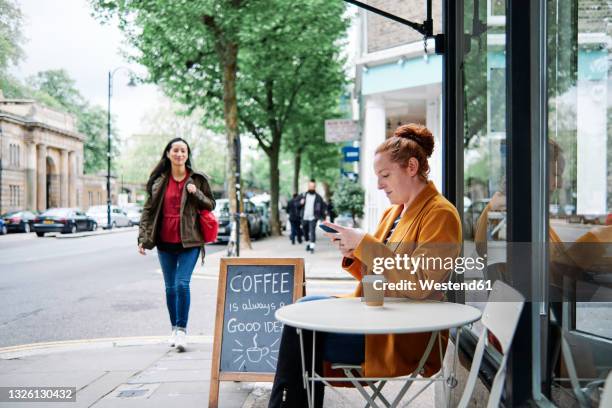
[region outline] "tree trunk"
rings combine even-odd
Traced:
[[[270,172],[270,191],[271,201],[270,205],[271,213],[270,221],[271,225],[271,233],[276,236],[281,235],[281,231],[279,217],[279,206],[278,208],[280,183],[279,176],[279,168],[280,142],[280,136],[276,137],[273,137],[273,141],[271,150],[271,154],[269,158]]]
[[[239,202],[239,208],[236,208],[237,198],[236,181],[236,177],[238,165],[235,148],[239,137],[238,124],[238,117],[236,87],[238,44],[233,42],[229,42],[226,47],[223,60],[223,82],[224,88],[223,93],[225,126],[226,126],[228,166],[228,196],[231,213],[243,212],[243,203]],[[241,234],[240,240],[247,248],[251,248],[251,244],[248,229],[247,219],[241,218],[240,224]]]
[[[322,185],[324,192],[325,201],[328,202],[331,196],[331,194],[330,187],[328,182],[323,182]]]
[[[295,194],[299,194],[299,179],[301,167],[302,150],[303,149],[299,148],[298,149],[295,153],[294,159],[294,163],[293,186],[293,193]]]

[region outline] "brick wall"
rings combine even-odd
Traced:
[[[386,18],[370,12],[366,12],[366,26],[367,52],[374,52],[418,41],[422,41],[423,38],[421,34],[409,27]],[[372,6],[411,21],[421,23],[426,19],[426,0],[407,0],[403,1],[393,0],[371,0],[366,3]],[[432,5],[432,17],[434,21],[434,34],[441,32],[441,19],[442,15],[441,0],[433,0]]]

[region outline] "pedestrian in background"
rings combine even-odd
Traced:
[[[325,220],[326,205],[323,199],[316,191],[316,183],[314,179],[311,179],[309,183],[307,192],[303,194],[301,201],[301,215],[305,240],[307,241],[306,250],[314,253],[316,241],[316,227],[319,220]]]
[[[204,242],[199,223],[199,210],[212,210],[216,207],[206,175],[192,169],[190,157],[191,153],[189,146],[183,138],[174,138],[167,144],[158,163],[152,172],[146,186],[148,197],[144,206],[139,227],[138,250],[140,254],[145,255],[145,250],[157,247],[158,256],[163,274],[166,292],[166,302],[172,328],[169,344],[176,347],[179,352],[186,351],[186,332],[190,303],[190,282],[192,273]]]
[[[329,219],[330,222],[334,223],[335,219],[337,216],[337,214],[334,206],[331,197],[328,197],[327,210],[327,212]]]
[[[293,246],[297,237],[298,244],[302,244],[302,229],[301,222],[302,224],[301,213],[301,197],[296,193],[294,193],[292,199],[288,203],[286,208],[288,214],[291,227],[290,239]]]

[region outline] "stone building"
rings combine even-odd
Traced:
[[[0,92],[0,213],[18,209],[43,210],[54,207],[78,207],[86,209],[93,205],[106,203],[106,179],[103,175],[83,175],[84,145],[85,136],[77,131],[76,119],[72,115],[42,105],[32,100],[5,100]],[[115,181],[111,180],[112,201],[116,203]]]

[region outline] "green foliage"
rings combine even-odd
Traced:
[[[338,214],[350,213],[354,221],[356,217],[362,217],[364,213],[364,191],[358,182],[354,182],[347,178],[342,178],[339,184],[338,188],[334,194],[334,205]]]
[[[97,106],[91,106],[79,92],[74,81],[64,69],[41,71],[26,81],[34,91],[34,99],[38,99],[35,95],[49,95],[56,102],[50,106],[62,109],[76,116],[77,120],[77,130],[86,136],[84,144],[84,173],[94,173],[105,170],[107,165],[106,155],[107,151],[107,111]],[[114,131],[112,133],[111,154],[113,165],[118,154],[119,139]]]
[[[287,130],[288,136],[283,139],[283,150],[293,153],[294,157],[301,156],[301,163],[300,168],[309,179],[313,178],[332,185],[336,184],[340,175],[340,170],[341,157],[340,144],[325,142],[324,120],[346,116],[338,111],[338,101],[330,97],[315,106],[307,101],[300,105],[296,120],[290,123]],[[294,184],[299,184],[299,180],[294,180]]]
[[[66,71],[62,69],[50,70],[39,72],[27,79],[27,83],[34,89],[52,96],[64,108],[70,110],[71,113],[86,104],[86,102],[76,87],[76,82],[69,75]]]
[[[22,14],[17,4],[11,0],[0,0],[0,77],[3,77],[7,69],[10,65],[15,64],[23,57],[23,52],[21,45],[24,39],[22,33]]]
[[[243,160],[245,165],[242,170],[242,174],[245,191],[254,190],[268,191],[269,187],[270,171],[269,161],[257,159],[263,155],[262,151],[259,147],[251,154],[243,151]],[[293,161],[289,152],[281,152],[279,162],[279,172],[280,182],[279,195],[287,198],[292,196],[291,179],[293,168]]]
[[[143,122],[147,124],[146,133],[141,135],[134,135],[127,140],[118,160],[120,173],[127,182],[146,182],[153,168],[161,158],[163,150],[170,139],[177,137],[182,137],[188,142],[192,152],[191,159],[193,167],[209,176],[213,185],[222,187],[225,180],[226,169],[225,143],[223,137],[205,129],[201,125],[199,119],[200,114],[196,112],[191,115],[181,115],[181,105],[167,101],[145,115]]]
[[[31,99],[49,107],[70,113],[77,118],[77,131],[85,136],[84,147],[84,172],[90,174],[106,170],[107,162],[106,158],[107,152],[107,111],[101,107],[92,105],[80,94],[74,81],[64,69],[40,72],[30,77],[23,83],[9,75],[0,75],[0,88],[6,98],[23,99]],[[114,130],[112,136],[112,150],[111,154],[113,166],[118,155],[120,142]]]
[[[90,0],[96,16],[103,22],[107,22],[116,16],[119,20],[119,27],[125,35],[128,43],[135,50],[129,57],[146,67],[148,71],[148,77],[144,79],[161,87],[168,96],[191,109],[202,108],[207,124],[222,125],[223,115],[223,59],[219,56],[224,53],[216,48],[222,46],[231,40],[238,40],[246,30],[248,17],[250,10],[247,6],[236,9],[232,4],[237,2],[209,0],[179,0],[175,1],[159,0],[149,0],[141,3],[129,0]]]
[[[253,135],[270,160],[270,191],[272,202],[273,232],[278,212],[277,206],[280,180],[278,165],[283,136],[290,123],[300,121],[300,108],[310,103],[314,107],[327,107],[329,100],[337,101],[344,82],[344,73],[339,55],[340,43],[348,24],[343,17],[344,6],[341,2],[321,0],[297,3],[289,0],[202,0],[182,1],[151,0],[144,2],[125,0],[90,0],[98,17],[105,21],[114,16],[119,16],[120,27],[127,36],[128,42],[136,51],[132,56],[135,61],[147,67],[149,75],[147,80],[158,84],[168,96],[193,110],[200,107],[207,128],[219,129],[224,122],[230,137],[235,111],[239,113],[238,122],[242,131]],[[236,105],[232,99],[234,85],[236,90]]]
[[[62,109],[62,105],[53,97],[45,92],[34,89],[8,74],[3,75],[5,76],[0,75],[0,90],[2,90],[4,97],[8,99],[30,99],[35,100],[44,105],[53,108]]]

